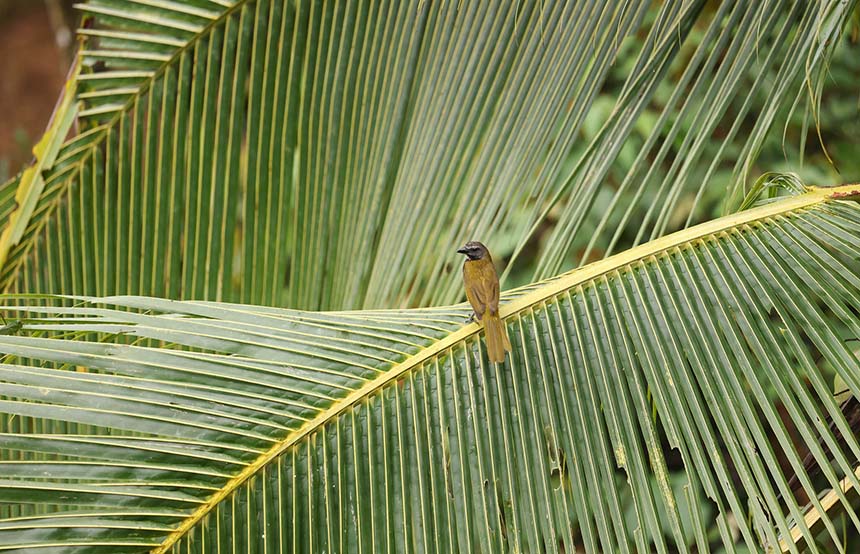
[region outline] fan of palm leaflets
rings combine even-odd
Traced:
[[[566,274],[503,294],[502,311],[514,347],[504,364],[488,364],[478,325],[464,324],[467,306],[392,311],[308,312],[234,304],[135,297],[21,297],[11,309],[23,320],[21,334],[0,336],[3,423],[0,492],[0,549],[40,552],[503,552],[659,552],[783,548],[793,552],[822,540],[841,549],[841,523],[826,510],[835,504],[845,510],[847,524],[860,529],[858,514],[843,490],[858,489],[855,473],[860,448],[832,396],[827,374],[834,371],[856,395],[860,388],[858,358],[843,339],[860,335],[860,204],[860,185],[810,191],[676,233]],[[832,497],[824,507],[779,410],[821,466]],[[811,529],[786,482],[795,472],[817,515]],[[848,444],[842,450],[824,418],[831,417]],[[676,459],[666,459],[664,440]]]
[[[550,211],[561,215],[530,277],[545,278],[577,263],[661,236],[679,225],[671,219],[683,205],[688,225],[715,211],[704,199],[706,183],[735,198],[778,112],[820,92],[824,68],[855,2],[768,0],[706,4],[703,0],[663,2],[346,2],[90,0],[78,6],[86,16],[80,55],[35,166],[1,188],[0,284],[5,291],[95,295],[132,294],[283,305],[306,309],[382,308],[449,303],[461,298],[458,277],[446,257],[451,245],[476,237],[497,237],[516,258]],[[716,183],[711,177],[730,150],[740,150],[732,183]],[[586,122],[602,97],[612,104],[601,127],[590,130]],[[714,154],[703,149],[716,131],[723,146]],[[740,133],[750,111],[757,112],[753,131]],[[72,139],[61,145],[77,115],[78,126]],[[666,100],[655,97],[660,86],[674,91]],[[640,153],[632,162],[621,154],[626,150]]]
[[[0,276],[12,322],[0,331],[0,550],[43,552],[574,551],[762,550],[845,546],[834,508],[843,508],[847,527],[860,528],[851,497],[860,449],[831,395],[832,373],[860,392],[857,358],[845,340],[858,336],[858,187],[808,192],[654,241],[585,268],[506,293],[502,305],[514,347],[504,366],[487,365],[478,327],[464,324],[465,306],[394,311],[310,312],[296,310],[454,303],[461,293],[451,247],[475,236],[505,237],[517,254],[549,211],[562,214],[533,271],[536,279],[553,275],[569,264],[665,235],[678,205],[692,205],[684,227],[706,216],[705,187],[718,186],[734,204],[777,112],[811,92],[814,111],[827,60],[855,3],[764,0],[749,2],[552,2],[344,2],[89,0],[82,49],[33,166],[0,189]],[[704,146],[719,126],[724,148],[740,147],[732,183],[715,184],[711,178],[727,150],[706,156]],[[586,118],[611,80],[622,82],[604,125],[587,135]],[[635,131],[661,84],[673,92],[641,140]],[[815,482],[801,468],[806,449],[825,469]],[[787,488],[794,472],[812,505],[806,511]],[[753,132],[740,132],[746,114],[758,110]],[[620,154],[626,145],[640,154],[627,164]],[[288,305],[292,310],[229,303]],[[834,491],[817,500],[822,483]]]

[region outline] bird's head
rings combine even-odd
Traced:
[[[479,260],[489,256],[489,253],[487,249],[482,243],[475,241],[470,241],[457,250],[458,253],[464,254],[471,260]]]

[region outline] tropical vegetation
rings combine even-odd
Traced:
[[[756,0],[748,2],[335,2],[259,0],[89,0],[83,3],[78,53],[48,129],[34,149],[34,162],[0,188],[0,278],[6,319],[0,337],[0,552],[507,552],[852,551],[859,543],[860,444],[834,394],[834,387],[860,392],[857,340],[860,335],[860,186],[835,174],[858,160],[839,121],[826,127],[828,79],[851,73],[857,2]],[[514,347],[503,364],[488,363],[479,325],[467,321],[456,248],[471,238],[481,238],[504,264],[501,311]],[[785,151],[784,167],[767,157]]]

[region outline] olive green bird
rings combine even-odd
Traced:
[[[489,252],[485,245],[476,241],[470,241],[456,251],[467,256],[463,266],[463,273],[466,296],[474,311],[475,318],[482,322],[485,332],[488,357],[491,362],[502,363],[505,357],[505,352],[511,350],[511,344],[508,337],[506,328],[499,316],[499,299],[500,295],[499,280]]]

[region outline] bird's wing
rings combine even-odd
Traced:
[[[480,264],[468,261],[464,263],[463,269],[466,295],[477,317],[481,319],[487,307],[487,293],[484,281],[484,277],[481,270]]]
[[[483,289],[482,283],[479,279],[466,287],[466,295],[477,317],[480,319],[486,310],[487,306],[486,295]]]
[[[488,304],[489,311],[493,314],[498,314],[498,309],[500,294],[499,286],[499,282],[494,270],[491,281],[491,287],[490,296]]]

